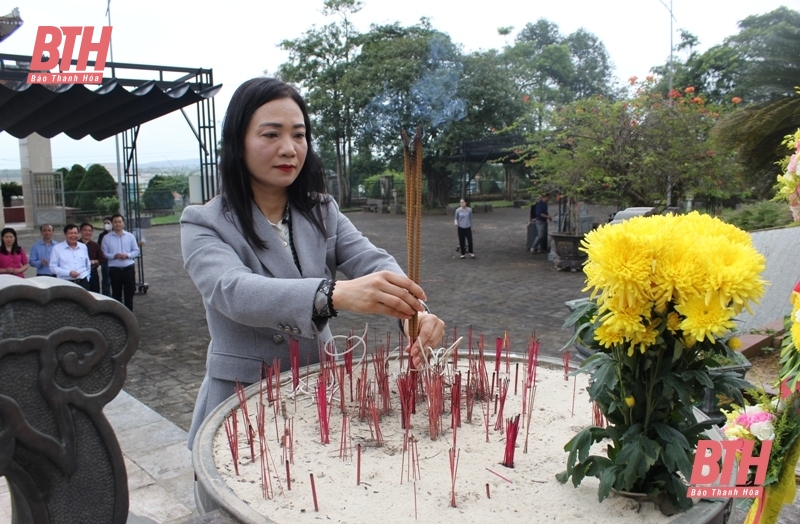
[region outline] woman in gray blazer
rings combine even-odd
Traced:
[[[420,312],[420,332],[416,345],[409,349],[413,360],[420,364],[419,347],[439,346],[444,333],[444,322],[424,310],[425,292],[405,275],[391,255],[371,244],[339,210],[333,199],[325,193],[323,166],[312,147],[311,126],[305,102],[295,89],[279,80],[260,77],[245,82],[234,92],[223,123],[220,168],[220,194],[203,206],[190,206],[183,211],[181,240],[185,267],[203,297],[211,340],[208,351],[206,375],[199,391],[189,435],[189,448],[200,423],[216,406],[233,394],[236,380],[244,385],[258,382],[261,363],[271,364],[274,357],[281,358],[283,369],[288,369],[289,336],[300,341],[301,363],[319,361],[319,346],[331,338],[328,321],[339,310],[384,314],[404,320]],[[337,270],[347,276],[347,280],[334,280]]]

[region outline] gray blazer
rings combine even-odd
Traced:
[[[261,362],[271,365],[274,357],[280,358],[283,370],[289,367],[289,335],[300,341],[301,365],[319,360],[319,344],[332,338],[327,321],[312,321],[314,297],[323,278],[334,279],[338,270],[350,279],[383,270],[404,274],[393,257],[370,243],[339,210],[334,200],[320,206],[327,234],[323,236],[297,209],[292,209],[292,229],[294,245],[303,274],[299,272],[290,254],[256,205],[252,204],[256,232],[267,242],[268,249],[252,248],[241,233],[234,215],[223,213],[221,198],[217,197],[203,206],[189,206],[183,211],[181,242],[185,268],[203,297],[211,340],[207,360],[207,374],[214,378],[247,384],[258,382]]]

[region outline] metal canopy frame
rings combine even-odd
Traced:
[[[216,115],[214,97],[213,69],[114,62],[106,62],[105,69],[111,71],[111,77],[104,77],[103,84],[97,90],[109,87],[112,82],[124,87],[138,88],[152,82],[164,92],[189,87],[195,92],[209,92],[213,94],[196,102],[197,127],[195,127],[182,106],[180,110],[198,141],[199,151],[199,166],[202,190],[201,197],[205,203],[216,195],[218,186]],[[123,145],[122,178],[124,187],[121,191],[127,227],[141,230],[142,223],[139,202],[139,179],[137,141],[141,123],[134,120],[129,127],[121,133]],[[31,56],[0,54],[0,83],[10,86],[26,84],[30,72]],[[137,288],[140,293],[146,293],[148,285],[144,283],[143,253],[137,261],[138,277]],[[95,66],[95,61],[88,61],[89,66]],[[70,64],[77,65],[77,59],[73,59]]]

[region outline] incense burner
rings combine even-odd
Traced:
[[[618,496],[598,504],[594,487],[587,483],[577,489],[558,483],[553,474],[562,469],[566,457],[562,447],[574,429],[591,421],[583,384],[576,385],[572,376],[565,379],[562,363],[540,358],[533,403],[529,405],[534,419],[525,421],[515,377],[518,362],[524,378],[524,356],[512,354],[506,362],[486,362],[488,376],[494,370],[510,382],[504,420],[522,413],[523,425],[519,430],[514,469],[503,466],[507,435],[496,429],[493,402],[477,401],[470,422],[462,408],[462,425],[456,432],[458,473],[454,483],[456,506],[452,508],[448,450],[454,448],[450,413],[443,414],[439,441],[430,440],[425,402],[418,402],[412,422],[416,454],[403,450],[403,430],[400,423],[399,389],[392,381],[392,411],[381,419],[382,446],[370,445],[365,422],[359,423],[355,416],[356,402],[347,403],[354,416],[345,437],[339,431],[341,414],[338,401],[331,402],[330,444],[322,445],[312,398],[299,399],[295,413],[294,399],[285,395],[283,410],[294,414],[295,430],[290,491],[287,484],[272,418],[266,421],[273,461],[273,506],[262,514],[254,509],[262,492],[255,488],[253,497],[236,494],[240,484],[257,486],[261,478],[234,477],[230,453],[219,453],[220,442],[225,440],[225,419],[241,404],[235,395],[219,406],[204,422],[195,439],[192,455],[196,475],[195,498],[200,514],[216,510],[240,523],[302,522],[322,518],[337,522],[374,522],[380,518],[409,523],[456,518],[463,522],[482,522],[493,516],[508,522],[532,519],[524,516],[553,514],[549,520],[565,518],[565,522],[592,520],[610,508],[627,516],[611,515],[609,522],[667,522],[675,524],[704,523],[725,524],[730,511],[730,501],[700,501],[688,512],[669,518],[650,505],[641,503],[641,514],[633,509],[640,502]],[[239,467],[243,468],[250,462],[250,450],[241,438]],[[309,482],[309,471],[316,477],[315,497],[320,496],[319,512],[315,511]],[[245,389],[245,396],[252,401],[261,395],[258,384]],[[303,371],[306,381],[314,382],[320,366]],[[466,378],[468,366],[462,349],[461,378]],[[364,456],[356,461],[356,441],[363,444]],[[350,457],[340,457],[349,437]],[[281,377],[284,384],[291,382],[289,371]],[[301,426],[311,426],[305,436],[300,435]],[[249,467],[258,469],[258,460]],[[716,432],[711,438],[723,438]],[[303,421],[302,409],[308,412]],[[705,417],[697,411],[698,420]]]

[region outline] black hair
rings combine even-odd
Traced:
[[[110,223],[112,221],[112,217],[107,216],[103,218],[104,223],[107,219]]]
[[[117,213],[117,214],[112,215],[111,220],[113,223],[113,219],[117,217],[121,218],[124,224],[125,220],[125,219],[121,214]]]
[[[70,230],[73,228],[79,229],[77,230],[80,231],[80,230],[76,224],[72,223],[68,224],[66,224],[63,229],[64,234],[65,234]]]
[[[321,232],[325,232],[322,216],[318,204],[329,201],[325,191],[324,172],[321,161],[312,146],[312,128],[305,101],[294,87],[274,78],[259,77],[246,81],[237,88],[231,99],[222,125],[221,150],[219,166],[220,176],[220,193],[224,210],[235,215],[241,225],[243,235],[252,247],[267,248],[266,242],[256,233],[252,211],[253,194],[250,181],[251,175],[244,161],[244,145],[246,131],[256,110],[265,104],[274,100],[290,98],[298,105],[303,115],[307,148],[306,159],[296,179],[288,188],[288,201]]]
[[[18,244],[16,231],[12,228],[8,227],[3,229],[0,233],[0,253],[5,255],[14,254],[18,254],[21,252],[21,248]],[[14,236],[14,242],[12,245],[10,253],[6,250],[5,243],[2,239],[7,233],[12,233]]]
[[[94,228],[92,224],[87,222],[83,222],[85,223],[81,223],[79,227],[79,231],[82,231],[85,226],[88,226],[92,228],[93,231],[94,229]]]
[[[44,227],[48,226],[52,228],[50,229],[53,229],[51,224],[47,223],[40,225],[40,232],[43,232]]]

